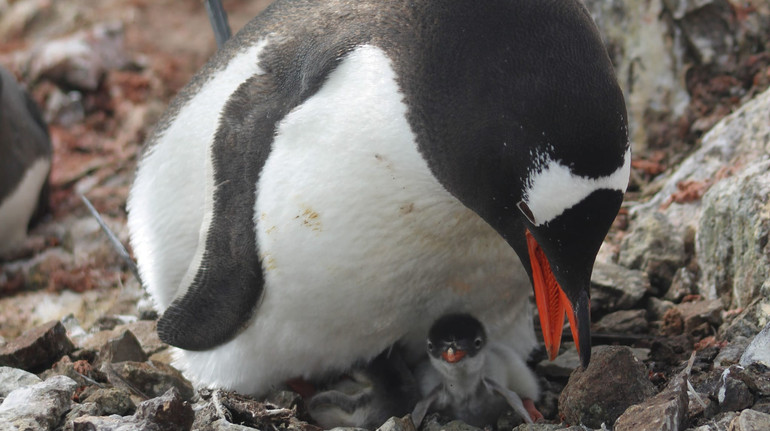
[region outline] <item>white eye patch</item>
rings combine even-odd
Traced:
[[[543,158],[542,169],[530,175],[526,182],[527,186],[524,191],[524,199],[517,204],[518,208],[530,222],[537,226],[542,225],[549,222],[577,204],[594,192],[601,189],[617,190],[624,193],[628,184],[630,172],[631,153],[629,148],[624,157],[624,164],[609,175],[597,178],[590,178],[577,175],[571,172],[568,167],[549,158]]]

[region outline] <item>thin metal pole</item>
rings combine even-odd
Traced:
[[[226,13],[220,0],[204,0],[204,4],[214,33],[218,48],[221,48],[224,44],[231,36],[231,32]]]

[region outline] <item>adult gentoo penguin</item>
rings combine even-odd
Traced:
[[[429,409],[441,411],[474,426],[482,427],[495,424],[508,404],[528,424],[543,418],[542,414],[533,406],[540,393],[535,376],[518,353],[509,345],[513,340],[490,340],[481,322],[472,316],[465,314],[451,314],[442,317],[431,327],[427,339],[428,364],[424,364],[418,372],[419,383],[423,397],[411,414],[417,427]]]
[[[51,164],[52,148],[47,129],[37,106],[28,94],[23,90],[9,71],[0,66],[0,257],[7,257],[23,249],[29,224],[47,210],[48,186],[48,177]]]
[[[515,338],[522,356],[535,345],[526,298],[533,280],[550,352],[555,354],[566,307],[571,312],[583,362],[590,360],[589,280],[596,253],[619,208],[631,168],[624,101],[595,25],[579,0],[355,0],[278,0],[229,41],[180,93],[150,139],[128,201],[131,240],[144,282],[162,314],[157,326],[161,339],[182,349],[177,364],[197,383],[259,394],[290,378],[313,378],[371,358],[397,342],[412,356],[424,355],[425,336],[434,320],[447,313],[470,313],[484,322],[490,339]]]

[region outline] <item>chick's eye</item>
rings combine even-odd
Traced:
[[[482,347],[483,342],[481,338],[476,338],[474,341],[474,345],[477,349]]]
[[[434,348],[433,343],[429,341],[427,343],[427,348],[429,352],[432,352]]]

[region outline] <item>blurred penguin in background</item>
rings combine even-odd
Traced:
[[[48,178],[51,166],[52,148],[47,128],[37,105],[9,71],[0,66],[0,259],[13,257],[24,250],[28,229],[48,210]]]

